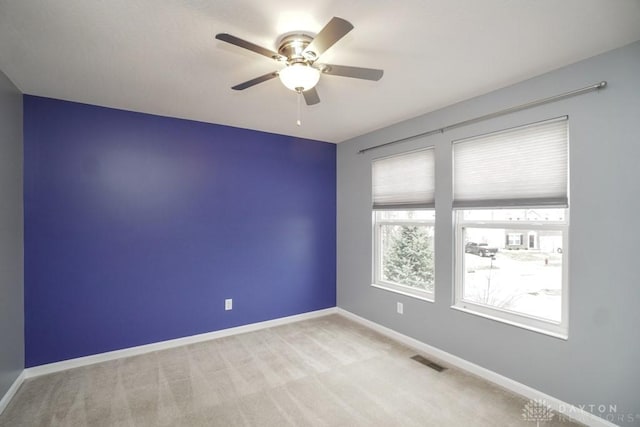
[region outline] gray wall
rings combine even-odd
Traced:
[[[458,356],[572,404],[617,404],[617,414],[640,414],[640,235],[640,42],[627,46],[515,85],[377,131],[338,145],[338,306],[349,311]],[[569,337],[566,341],[451,309],[453,281],[452,161],[450,144],[452,140],[559,116],[567,114],[570,118],[570,168]],[[371,162],[373,158],[432,145],[436,146],[436,302],[430,303],[371,287]],[[610,85],[604,90],[494,119],[434,136],[357,155],[359,149],[415,134],[512,106],[586,86],[606,79]],[[396,301],[404,302],[404,315],[395,314]]]
[[[24,315],[23,292],[23,119],[22,94],[0,70],[0,398],[2,398],[24,367]]]

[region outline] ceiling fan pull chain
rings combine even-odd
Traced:
[[[297,95],[298,93],[297,100],[297,120],[296,122],[297,126],[301,126],[301,99],[303,96],[302,92],[301,90],[297,90]]]

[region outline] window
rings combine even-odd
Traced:
[[[562,335],[563,303],[566,299],[566,288],[563,276],[567,228],[566,209],[518,209],[491,210],[461,210],[457,212],[457,232],[460,243],[466,250],[458,257],[460,286],[456,291],[457,303],[459,307],[490,316],[503,318],[514,323],[521,323]],[[539,243],[538,248],[530,248],[522,238],[527,235]],[[478,218],[477,212],[481,212],[491,218]],[[543,214],[547,219],[536,219],[537,214]]]
[[[374,264],[376,269],[374,275],[376,285],[392,290],[423,298],[432,299],[434,288],[434,224],[435,214],[433,210],[418,210],[414,211],[375,211],[375,251]]]
[[[432,148],[391,157],[375,160],[372,167],[373,177],[373,241],[374,245],[373,268],[373,285],[388,290],[432,301],[434,292],[434,157]]]
[[[508,233],[508,245],[511,246],[520,246],[522,243],[522,234],[514,233]]]
[[[456,262],[455,307],[469,312],[563,338],[567,338],[568,302],[567,260],[568,224],[568,134],[567,117],[454,142],[454,201],[456,228]]]

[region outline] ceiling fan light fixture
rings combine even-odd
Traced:
[[[294,63],[279,71],[279,77],[284,86],[291,90],[298,92],[302,91],[306,91],[315,87],[319,80],[320,76],[320,71],[304,63]]]

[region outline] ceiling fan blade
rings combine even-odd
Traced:
[[[384,71],[379,69],[364,68],[358,67],[347,66],[328,64],[323,64],[317,68],[319,68],[326,74],[346,77],[369,80],[376,81],[380,80],[382,78]]]
[[[245,89],[274,78],[278,76],[278,72],[270,72],[270,73],[260,76],[232,87],[233,90],[243,90]]]
[[[333,17],[329,22],[317,35],[313,40],[306,48],[303,53],[305,57],[312,61],[320,57],[323,53],[354,28],[351,23],[341,18]]]
[[[314,105],[319,103],[320,99],[317,91],[315,87],[303,92],[302,91],[306,104],[309,105]]]
[[[226,33],[220,33],[215,36],[216,40],[217,39],[234,45],[254,52],[275,60],[282,60],[283,56],[274,51],[267,49],[253,43],[247,41]]]

